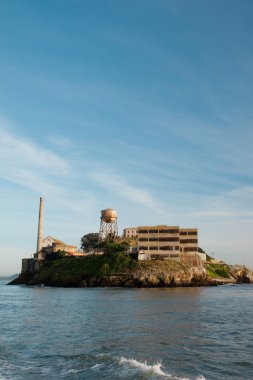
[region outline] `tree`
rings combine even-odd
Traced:
[[[55,257],[60,258],[67,256],[67,252],[63,250],[59,250],[56,252],[57,256]]]
[[[81,248],[83,251],[98,247],[98,243],[99,235],[98,233],[89,233],[85,235],[81,238]]]

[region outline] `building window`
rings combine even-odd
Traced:
[[[184,244],[191,243],[196,243],[199,241],[196,239],[182,239],[181,238],[180,243]]]
[[[185,247],[184,250],[184,252],[196,252],[197,251],[197,247]]]
[[[149,237],[149,241],[159,241],[159,238],[157,237],[153,238],[152,236],[150,239]]]
[[[142,229],[138,230],[138,233],[148,233],[148,230],[140,230]]]
[[[156,246],[151,246],[150,245],[149,250],[158,250],[158,247]]]
[[[148,238],[139,238],[139,241],[144,242],[148,242]]]
[[[151,229],[150,228],[149,233],[158,233],[158,229]]]
[[[159,237],[159,241],[173,242],[178,241],[179,243],[179,238],[177,237]]]

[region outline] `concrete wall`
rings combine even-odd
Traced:
[[[22,259],[22,262],[21,273],[34,273],[35,271],[35,260],[32,258],[26,258]]]

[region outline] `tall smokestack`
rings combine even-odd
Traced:
[[[43,234],[43,212],[44,202],[42,197],[40,197],[39,217],[38,226],[37,246],[37,254],[38,260],[42,260],[43,259],[42,252]]]

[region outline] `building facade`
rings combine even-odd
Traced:
[[[130,227],[132,228],[127,228],[123,229],[123,237],[126,238],[136,238],[137,236],[137,228],[135,227]]]
[[[64,251],[67,256],[83,256],[83,252],[77,251],[77,247],[76,246],[67,244],[61,241],[60,240],[50,236],[45,237],[42,242],[41,253],[41,260],[44,260],[52,255],[52,256],[58,252],[59,251]],[[35,259],[37,259],[37,252],[34,256]]]
[[[140,226],[136,228],[137,238],[138,250],[148,255],[152,259],[172,259],[182,263],[198,266],[204,261],[204,257],[198,253],[198,228],[181,228],[177,226],[157,225],[159,226]]]

